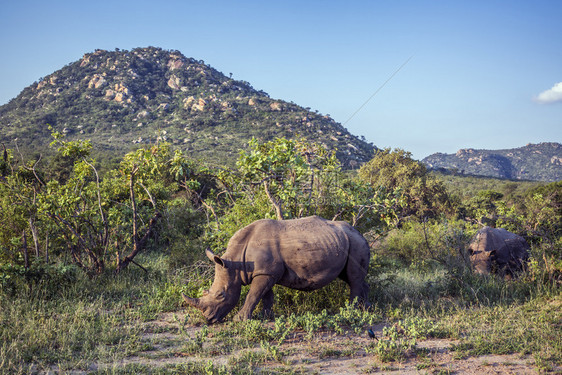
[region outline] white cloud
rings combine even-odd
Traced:
[[[562,102],[562,82],[560,82],[555,84],[552,88],[541,93],[535,98],[535,101],[546,104],[554,103],[558,102]]]

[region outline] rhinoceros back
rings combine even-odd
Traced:
[[[308,218],[288,221],[280,237],[279,250],[286,268],[283,276],[279,284],[300,290],[313,290],[323,287],[336,278],[343,270],[347,261],[349,252],[349,240],[347,234],[340,227],[329,221],[315,216]]]
[[[244,244],[247,260],[253,264],[253,274],[276,274],[279,278],[278,284],[301,290],[313,290],[323,287],[336,278],[343,270],[347,262],[349,251],[349,239],[347,234],[341,226],[316,216],[306,218],[282,221],[270,220],[261,220],[242,230],[249,230],[245,233],[237,233],[229,244],[229,249],[237,244]]]

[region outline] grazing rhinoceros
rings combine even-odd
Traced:
[[[502,228],[492,228],[486,226],[478,231],[471,241],[469,248],[470,257],[472,265],[476,273],[483,275],[487,275],[491,273],[495,273],[503,277],[512,277],[524,269],[529,256],[528,253],[529,246],[523,237],[510,232]]]
[[[358,231],[346,222],[326,220],[317,216],[281,221],[265,219],[259,220],[236,232],[230,240],[223,256],[219,257],[207,249],[206,254],[215,264],[215,277],[211,288],[200,298],[192,298],[182,295],[188,304],[201,310],[209,323],[219,322],[233,309],[239,300],[242,285],[251,285],[243,307],[235,317],[235,321],[250,319],[253,311],[260,300],[263,300],[263,309],[266,316],[270,316],[274,297],[272,287],[276,284],[295,289],[306,291],[316,290],[323,287],[338,277],[349,283],[351,300],[357,299],[367,307],[369,286],[364,280],[369,266],[370,252],[368,243]]]

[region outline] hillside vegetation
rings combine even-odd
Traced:
[[[436,153],[425,158],[421,161],[431,169],[442,170],[455,174],[491,177],[504,179],[521,180],[547,181],[551,182],[562,180],[562,145],[558,143],[546,143],[530,144],[524,147],[502,150],[489,150],[461,149],[455,154],[448,154]]]
[[[109,154],[120,157],[130,150],[161,141],[170,143],[192,157],[233,165],[237,157],[237,150],[245,148],[252,137],[265,141],[278,137],[303,137],[317,142],[330,149],[337,150],[337,156],[346,168],[355,167],[371,158],[374,147],[352,135],[327,115],[323,115],[289,102],[272,99],[265,92],[254,89],[248,82],[231,79],[200,60],[186,57],[178,51],[169,51],[153,47],[111,51],[99,50],[86,54],[79,61],[73,62],[24,89],[18,96],[0,108],[0,142],[9,145],[16,139],[20,149],[44,152],[51,139],[48,124],[72,139],[89,138],[98,154],[105,157]]]

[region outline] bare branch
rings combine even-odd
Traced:
[[[148,196],[150,201],[153,206],[154,209],[156,209],[156,202],[152,195],[146,187],[140,182],[137,183],[144,189]]]
[[[94,171],[96,178],[96,190],[98,202],[98,206],[100,214],[104,229],[102,244],[104,247],[104,251],[106,251],[109,243],[109,224],[106,218],[105,213],[102,207],[102,202],[100,184],[100,179],[97,170],[94,165],[89,162],[83,157],[83,161]]]
[[[266,194],[274,207],[276,214],[277,219],[279,220],[283,220],[283,211],[281,205],[281,203],[276,200],[273,196],[269,190],[269,186],[268,181],[264,181],[263,183]]]

